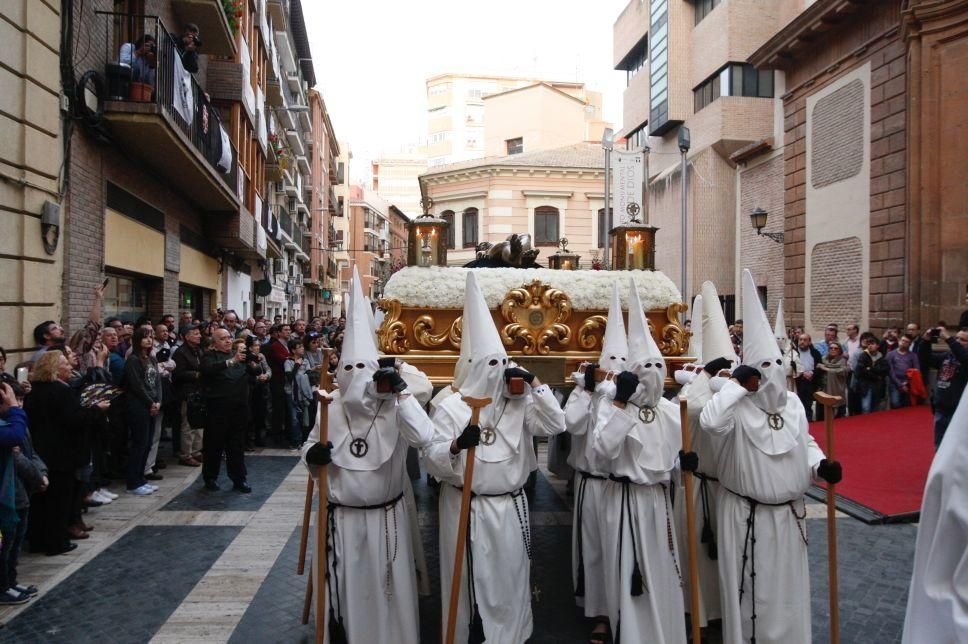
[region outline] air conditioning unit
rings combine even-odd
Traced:
[[[294,279],[294,283],[298,286],[303,286],[304,284],[304,276],[301,274],[296,274]]]
[[[278,275],[279,274],[285,274],[285,267],[282,259],[278,259],[272,260],[273,264],[273,273]]]

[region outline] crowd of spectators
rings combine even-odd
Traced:
[[[38,589],[18,584],[16,569],[21,547],[50,556],[69,552],[95,528],[84,520],[89,510],[113,502],[119,495],[109,489],[119,481],[131,495],[146,496],[154,493],[170,458],[185,466],[202,468],[201,482],[208,492],[217,492],[222,459],[235,492],[250,493],[243,453],[259,447],[299,447],[315,423],[314,391],[337,364],[346,320],[334,317],[292,320],[256,318],[241,320],[234,311],[218,312],[205,321],[188,312],[151,319],[101,318],[103,287],[96,288],[90,317],[81,329],[69,336],[57,321],[46,321],[34,328],[35,350],[7,374],[7,354],[0,350],[0,605],[27,602]],[[334,350],[327,362],[326,349]]]

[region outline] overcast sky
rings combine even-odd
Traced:
[[[472,3],[464,0],[380,0],[339,2],[303,0],[317,80],[317,87],[324,95],[338,139],[349,143],[354,155],[353,179],[368,180],[368,160],[383,151],[392,152],[409,143],[421,142],[426,130],[425,79],[444,72],[500,74],[586,82],[590,88],[603,92],[605,118],[620,126],[625,73],[612,69],[612,25],[629,0],[492,0]]]

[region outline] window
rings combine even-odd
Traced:
[[[725,66],[694,89],[694,110],[697,112],[722,96],[738,96],[772,98],[774,90],[772,70],[758,70],[751,65],[733,63]]]
[[[709,13],[719,5],[721,0],[695,0],[695,24],[699,24]]]
[[[147,281],[108,274],[107,279],[108,283],[104,293],[104,306],[105,316],[120,317],[136,319],[147,312]]]
[[[605,215],[605,208],[598,209],[598,216],[597,220],[598,226],[598,248],[605,248],[608,238],[608,232],[609,232]],[[614,210],[613,212],[613,218],[614,216]]]
[[[523,153],[523,140],[522,136],[517,138],[511,139],[506,140],[507,153],[508,155],[519,154]]]
[[[549,206],[540,206],[534,210],[534,238],[536,246],[558,246],[559,237],[559,212],[557,208]]]
[[[671,127],[668,116],[668,90],[667,86],[669,70],[668,51],[668,0],[654,0],[650,7],[650,40],[648,47],[650,53],[649,68],[651,85],[650,96],[650,104],[649,133],[655,135],[662,134]]]
[[[455,229],[454,212],[451,210],[447,210],[440,214],[442,219],[446,221],[448,225],[446,235],[447,233],[447,249],[455,249]]]
[[[462,240],[464,248],[472,248],[476,247],[478,240],[477,222],[478,222],[478,208],[468,208],[464,210],[462,217],[462,225],[463,231]]]

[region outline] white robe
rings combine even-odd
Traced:
[[[708,545],[700,542],[704,520],[708,522],[715,538],[716,530],[716,516],[720,486],[717,481],[707,480],[705,484],[708,515],[704,518],[701,490],[702,481],[694,476],[693,495],[695,514],[695,528],[699,582],[699,624],[705,627],[710,620],[720,619],[722,615],[718,566],[717,561],[710,558]],[[702,431],[699,420],[700,414],[704,406],[712,397],[707,372],[701,372],[681,393],[687,400],[690,429],[691,449],[699,457],[699,473],[718,479],[718,465],[716,455],[709,437]],[[674,510],[680,557],[683,568],[683,590],[686,613],[690,612],[691,582],[688,574],[689,564],[685,502],[684,496],[678,496]],[[685,495],[685,489],[681,486],[678,493]]]
[[[914,561],[914,566],[902,639],[903,644],[968,642],[968,396],[963,395],[929,471],[921,511]]]
[[[750,562],[743,568],[744,546],[751,547],[747,542],[747,521],[751,515],[749,502],[739,495],[753,498],[760,502],[755,511],[755,551],[752,558],[755,565],[756,637],[759,644],[811,642],[811,617],[806,527],[805,515],[803,496],[816,475],[816,467],[825,456],[808,433],[806,417],[802,404],[794,394],[787,392],[787,402],[781,412],[783,427],[777,431],[770,428],[767,414],[756,406],[745,388],[730,380],[702,409],[700,421],[716,453],[721,490],[717,515],[718,560],[721,583],[723,618],[723,640],[725,644],[748,642],[752,634],[751,603],[754,594]],[[742,583],[744,594],[741,602],[738,591]]]
[[[592,466],[592,436],[602,395],[586,391],[579,383],[572,392],[564,408],[566,429],[571,435],[572,442],[568,462],[575,469],[573,521],[572,526],[572,575],[574,588],[578,588],[578,565],[582,562],[584,595],[576,596],[576,603],[584,608],[585,617],[595,617],[607,614],[603,542],[605,533],[613,529],[603,512],[603,496],[608,472],[603,472]],[[583,481],[582,472],[603,478],[588,477]]]
[[[328,638],[329,607],[338,604],[349,642],[419,642],[419,618],[410,515],[402,498],[390,507],[366,510],[340,506],[331,510],[331,527],[335,521],[335,532],[327,527],[328,542],[333,548],[328,562],[331,584],[327,589],[326,642]],[[367,437],[371,448],[363,458],[357,458],[348,452],[352,438],[365,436],[373,418],[347,419],[337,390],[329,407],[329,439],[333,444],[333,462],[327,467],[328,501],[345,506],[367,506],[383,504],[400,496],[407,484],[406,457],[408,445],[423,447],[434,437],[432,424],[415,396],[407,396],[398,402],[391,399],[384,403]],[[319,420],[302,448],[303,462],[309,449],[319,441]],[[316,476],[316,468],[307,464],[310,474]],[[338,577],[339,595],[334,597]],[[314,587],[319,588],[318,579],[314,579]]]
[[[632,483],[625,484],[610,480],[604,484],[602,513],[611,529],[603,532],[605,539],[603,545],[608,615],[613,633],[618,635],[616,642],[631,644],[650,642],[669,644],[686,642],[681,567],[679,563],[669,494],[681,444],[678,406],[661,398],[655,408],[656,418],[648,424],[639,419],[637,406],[629,405],[623,410],[610,403],[601,405],[592,439],[595,467],[619,477],[628,477]],[[631,594],[631,578],[636,557],[643,580],[644,592],[636,597]]]
[[[564,430],[564,414],[550,389],[544,384],[532,390],[531,395],[515,399],[502,398],[482,410],[480,426],[487,429],[496,423],[497,437],[493,445],[477,447],[472,491],[479,496],[472,498],[469,527],[474,571],[474,588],[487,642],[522,643],[532,634],[530,566],[524,540],[525,533],[530,539],[530,526],[527,522],[527,500],[523,492],[514,498],[509,494],[520,490],[537,465],[532,436],[553,436]],[[443,622],[447,620],[457,534],[466,449],[455,456],[450,453],[450,446],[469,423],[471,411],[458,394],[443,399],[434,416],[435,437],[432,444],[422,452],[427,471],[441,481],[439,496],[441,592]],[[467,563],[465,558],[462,575],[455,641],[466,642],[471,616],[467,586]]]

